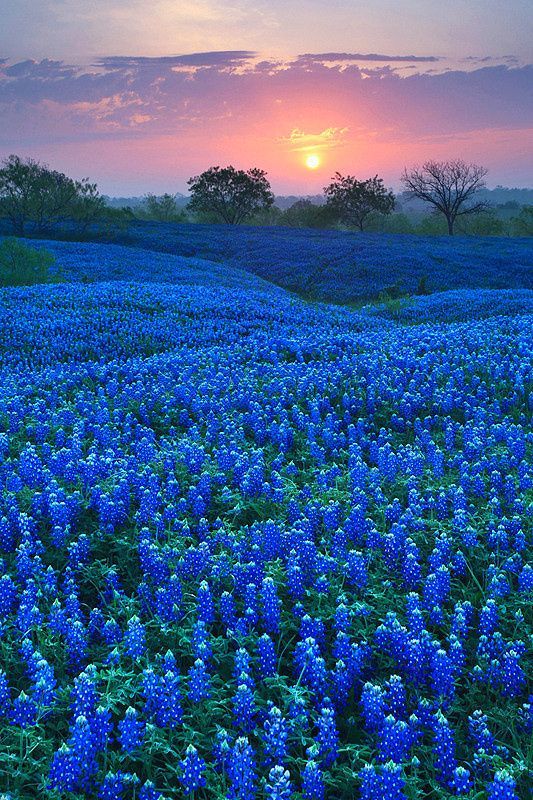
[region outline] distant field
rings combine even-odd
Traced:
[[[217,284],[255,288],[265,285],[259,278],[309,299],[344,304],[357,304],[378,298],[381,293],[413,294],[423,288],[432,293],[460,289],[533,289],[533,240],[528,238],[468,237],[439,237],[370,233],[357,233],[293,228],[179,224],[136,222],[111,245],[99,242],[100,250],[75,242],[49,242],[43,246],[53,250],[67,277],[77,280],[152,280],[178,283]],[[135,253],[132,248],[172,255],[172,259]],[[43,240],[32,240],[36,247]]]
[[[349,303],[378,297],[380,292],[396,288],[407,293],[415,293],[420,281],[424,278],[430,291],[470,288],[533,288],[533,241],[527,238],[467,237],[427,237],[372,233],[365,234],[333,231],[290,228],[148,223],[134,223],[124,238],[124,243],[185,256],[220,262],[248,271],[306,297],[332,302]]]
[[[170,283],[178,285],[216,286],[273,291],[280,291],[277,287],[256,275],[234,266],[214,262],[198,257],[187,257],[114,244],[87,242],[69,242],[53,240],[31,240],[30,246],[48,249],[55,257],[57,267],[67,281],[90,283],[102,281],[128,281]]]

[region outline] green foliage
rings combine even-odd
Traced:
[[[107,208],[104,198],[100,195],[96,184],[83,181],[77,183],[77,188],[76,195],[71,205],[70,212],[71,217],[77,224],[78,229],[80,233],[85,234],[90,226],[103,220],[111,209]]]
[[[281,224],[291,227],[306,228],[327,228],[334,227],[336,220],[336,215],[331,206],[325,205],[318,205],[307,199],[300,199],[291,205],[282,215]]]
[[[438,236],[445,235],[448,231],[447,224],[444,217],[437,213],[432,213],[422,218],[416,227],[416,233],[420,235],[434,235]]]
[[[266,208],[264,208],[257,212],[248,222],[250,225],[259,226],[274,226],[283,224],[283,212],[275,204]]]
[[[331,183],[324,188],[327,205],[341,222],[350,226],[355,226],[363,231],[368,220],[371,215],[387,215],[393,212],[395,201],[392,191],[385,188],[383,180],[377,176],[361,181],[352,176],[343,176],[337,171]]]
[[[168,193],[158,196],[152,193],[148,193],[144,199],[143,216],[151,220],[163,222],[182,222],[187,218],[183,211],[178,208],[175,195]]]
[[[9,220],[16,235],[25,236],[29,228],[38,233],[50,232],[58,223],[71,220],[77,224],[81,232],[85,232],[90,225],[103,217],[105,212],[105,203],[98,191],[97,185],[86,178],[75,180],[56,170],[52,170],[46,165],[32,159],[23,159],[16,155],[11,155],[3,161],[0,170],[0,214]]]
[[[413,301],[405,291],[401,288],[401,280],[385,288],[378,296],[378,301],[376,305],[382,309],[390,319],[399,319],[402,310],[411,305]],[[422,293],[426,294],[430,292],[425,291],[416,293],[420,294]],[[424,281],[425,287],[425,280],[423,277],[420,282]]]
[[[232,166],[224,167],[214,166],[188,181],[192,198],[187,207],[195,213],[214,215],[215,221],[230,224],[239,224],[251,219],[255,215],[273,205],[274,197],[264,171],[257,168],[246,170],[237,170]]]
[[[406,295],[405,291],[401,288],[401,281],[398,281],[393,284],[384,288],[378,295],[380,301],[385,303],[391,301],[395,301],[400,299]]]
[[[430,289],[428,287],[428,276],[422,275],[419,280],[416,292],[417,295],[427,295],[431,293]]]
[[[493,210],[488,210],[475,215],[463,217],[458,224],[457,228],[459,233],[463,233],[468,235],[491,236],[502,236],[505,232],[505,226],[502,220],[498,218]]]
[[[374,214],[370,215],[366,230],[373,232],[379,232],[397,234],[412,234],[416,232],[416,227],[412,220],[404,213],[391,213],[390,215]]]
[[[16,239],[11,237],[3,240],[0,244],[0,286],[18,286],[44,283],[57,282],[58,274],[50,271],[55,262],[54,256],[48,250],[31,248]]]
[[[98,232],[98,238],[109,241],[120,240],[122,235],[127,232],[128,228],[135,218],[134,214],[131,208],[114,208],[106,206],[105,211],[99,223]]]
[[[521,210],[517,217],[513,217],[511,221],[512,225],[512,231],[515,236],[533,236],[533,205],[525,205]]]

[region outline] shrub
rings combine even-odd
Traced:
[[[426,295],[430,294],[430,290],[428,287],[428,278],[426,275],[422,275],[419,280],[416,291],[416,295]]]
[[[3,240],[0,244],[0,286],[17,286],[56,282],[59,274],[50,271],[55,262],[53,254],[44,249],[36,249],[27,246],[15,238],[10,237]]]
[[[527,206],[523,206],[518,216],[512,218],[511,222],[512,224],[513,235],[518,236],[533,236],[533,206],[529,205]]]

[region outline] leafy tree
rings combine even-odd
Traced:
[[[37,232],[42,233],[51,229],[57,223],[63,221],[71,215],[78,191],[78,187],[76,182],[62,173],[41,165],[39,175],[33,187],[33,208],[31,218],[35,225]]]
[[[519,214],[511,219],[513,235],[517,236],[529,237],[533,236],[533,205],[523,206]]]
[[[282,224],[283,214],[282,210],[277,205],[271,205],[273,206],[266,207],[257,212],[251,217],[247,219],[247,223],[254,226],[276,226]]]
[[[144,207],[149,218],[158,221],[162,222],[183,221],[183,215],[176,202],[176,197],[168,193],[158,196],[149,192],[144,199]]]
[[[331,227],[335,221],[335,214],[330,206],[324,205],[319,205],[307,199],[299,199],[294,203],[283,213],[282,224],[292,227],[305,228],[324,228]]]
[[[405,213],[393,213],[386,215],[372,213],[368,218],[366,225],[366,230],[371,232],[392,233],[415,233],[415,227],[411,219]]]
[[[83,230],[102,216],[106,205],[98,190],[96,184],[90,183],[89,179],[75,180],[56,170],[52,170],[46,165],[32,159],[23,160],[18,155],[12,155],[3,161],[0,170],[0,214],[10,219],[15,235],[24,236],[30,223],[38,233],[42,233],[49,230],[58,223],[70,219],[77,221]]]
[[[415,227],[412,220],[404,213],[394,213],[382,220],[381,228],[383,232],[394,233],[411,234],[415,232]]]
[[[13,228],[14,233],[20,236],[24,236],[28,222],[33,218],[35,207],[35,200],[36,188],[41,178],[42,168],[38,162],[32,159],[23,160],[18,156],[12,155],[3,161],[0,171],[0,210],[3,216],[8,218]]]
[[[96,183],[91,183],[86,179],[76,183],[77,191],[70,210],[72,218],[77,224],[80,233],[85,234],[90,226],[103,220],[106,216],[109,210],[104,199],[99,192]]]
[[[377,176],[361,181],[352,176],[343,176],[336,171],[331,184],[324,188],[327,205],[337,216],[340,221],[348,225],[356,225],[362,232],[368,219],[373,214],[379,214],[388,215],[393,211],[395,202],[393,193],[385,187],[382,179]]]
[[[129,206],[117,208],[106,205],[104,212],[99,220],[98,237],[111,241],[120,239],[128,229],[130,225],[135,219],[134,211]]]
[[[444,236],[447,232],[446,220],[439,213],[431,213],[419,219],[415,229],[415,232],[420,235],[439,236]]]
[[[214,166],[188,181],[192,198],[187,207],[194,212],[212,214],[217,221],[229,224],[238,224],[248,220],[260,211],[270,208],[273,204],[274,197],[264,171],[257,168],[246,170],[237,170],[232,166],[224,167]]]
[[[471,216],[466,216],[457,223],[459,232],[469,235],[484,236],[501,236],[505,234],[505,223],[498,217],[494,211],[490,209]]]
[[[53,254],[44,249],[38,249],[29,247],[15,238],[10,237],[4,239],[0,244],[0,286],[17,286],[53,282],[57,281],[58,275],[50,271],[55,262]]]
[[[418,198],[431,204],[437,212],[442,213],[446,220],[449,235],[453,235],[455,223],[458,217],[479,213],[488,209],[486,202],[474,202],[475,194],[485,186],[486,168],[473,164],[468,164],[461,160],[443,162],[427,161],[421,167],[415,166],[409,170],[405,169],[401,179],[405,187],[407,195],[412,198]]]

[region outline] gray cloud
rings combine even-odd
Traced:
[[[525,128],[533,123],[533,66],[483,65],[476,69],[405,74],[391,64],[363,68],[349,58],[337,64],[335,59],[254,62],[251,51],[224,51],[160,58],[108,57],[86,70],[52,60],[0,64],[0,111],[2,115],[0,142],[11,142],[22,135],[28,143],[86,140],[90,138],[110,138],[212,131],[213,136],[247,135],[277,137],[307,125],[312,107],[321,111],[313,116],[322,127],[369,131],[376,138],[393,136],[396,140],[488,129]]]
[[[418,62],[422,63],[427,62],[435,62],[442,59],[437,56],[394,55],[388,55],[372,53],[363,54],[363,53],[342,53],[329,52],[331,53],[311,54],[303,54],[298,57],[301,60],[323,62],[335,62],[348,61],[355,62],[359,61],[368,62],[409,62],[411,63]]]
[[[110,56],[101,59],[95,64],[109,70],[118,69],[151,67],[149,68],[160,67],[189,66],[193,67],[216,66],[222,67],[226,65],[232,65],[250,60],[257,55],[254,51],[237,50],[235,51],[215,51],[164,57],[144,57]]]

